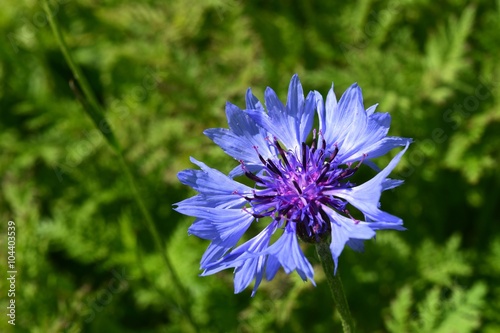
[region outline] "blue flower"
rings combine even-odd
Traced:
[[[201,170],[184,170],[177,175],[180,181],[196,190],[199,194],[176,204],[176,211],[197,218],[189,229],[189,233],[211,242],[201,261],[202,275],[209,275],[228,268],[234,268],[235,293],[239,293],[255,279],[252,297],[264,277],[271,281],[281,266],[287,274],[296,271],[305,282],[309,278],[313,284],[314,268],[301,250],[299,239],[308,243],[329,242],[336,270],[341,252],[346,244],[357,251],[363,250],[363,241],[374,237],[376,230],[385,229],[404,230],[401,219],[380,209],[380,198],[382,191],[401,185],[403,181],[387,178],[411,143],[409,138],[387,136],[391,119],[389,113],[375,113],[376,105],[365,110],[360,88],[354,83],[337,102],[332,85],[325,102],[319,92],[310,92],[305,99],[299,77],[294,74],[290,83],[285,106],[270,87],[265,90],[265,109],[249,88],[246,95],[246,109],[242,110],[233,104],[227,103],[226,108],[229,129],[220,128],[208,129],[204,133],[239,163],[228,176],[192,158],[191,159]],[[351,178],[362,164],[366,164],[378,172],[374,177],[361,184],[354,183]],[[385,155],[391,148],[404,147],[381,171],[370,159]],[[261,219],[267,224],[257,235],[241,244],[237,244],[251,225]],[[347,208],[348,203],[364,215],[364,220],[355,219]],[[255,183],[254,187],[246,186],[233,178],[243,176]],[[315,114],[319,117],[319,128],[313,130]],[[275,233],[279,233],[279,239],[270,239]]]

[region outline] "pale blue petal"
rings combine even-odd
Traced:
[[[358,239],[349,239],[346,243],[349,247],[355,251],[359,252],[363,252],[364,250],[364,240]]]
[[[285,229],[282,235],[274,244],[270,246],[266,253],[275,256],[284,269],[287,274],[291,273],[292,271],[296,270],[303,280],[307,280],[308,277],[313,283],[314,272],[311,265],[303,253],[298,243],[295,223],[289,223]]]
[[[235,293],[239,293],[249,285],[251,281],[255,278],[254,290],[252,294],[253,296],[262,279],[266,265],[267,255],[262,253],[269,245],[270,238],[276,229],[276,223],[271,223],[256,236],[233,250],[218,261],[209,263],[203,267],[205,270],[202,275],[208,275],[213,274],[228,268],[236,268],[234,280],[235,288]]]
[[[362,102],[361,93],[357,84],[353,84],[342,96],[338,103],[333,89],[334,87],[332,83],[332,86],[328,93],[325,106],[324,107],[319,93],[315,93],[319,117],[320,119],[320,130],[327,144],[327,149],[332,150],[335,145],[340,148],[345,139],[354,120],[354,115],[359,114],[362,109],[364,113]]]
[[[373,105],[366,110],[368,116],[372,116],[370,115],[374,114],[375,111],[378,105],[378,103],[374,105]]]
[[[400,180],[387,178],[382,182],[382,189],[383,191],[387,190],[392,189],[401,185],[404,183],[404,180]]]
[[[256,149],[265,159],[270,158],[275,155],[274,148],[271,148],[268,141],[268,133],[263,128],[259,126],[242,110],[231,103],[226,103],[226,114],[228,119],[229,129],[215,128],[205,130],[204,133],[206,135],[218,145],[229,155],[236,159],[246,163],[261,164]],[[264,113],[264,109],[252,110],[258,113]]]
[[[326,125],[326,114],[324,102],[323,97],[318,91],[314,91],[314,95],[316,102],[316,107],[318,116],[319,124],[319,129],[323,136],[325,135]],[[333,86],[332,84],[332,88],[333,90]]]
[[[316,107],[316,102],[315,97],[313,92],[310,92],[306,98],[304,106],[302,112],[301,110],[301,115],[299,123],[299,129],[298,138],[299,142],[306,142],[309,135],[311,133],[314,122],[315,111]]]
[[[364,147],[363,150],[359,150],[351,155],[347,158],[342,161],[346,163],[358,161],[364,158],[370,159],[382,156],[391,150],[397,147],[405,146],[413,141],[413,140],[409,138],[395,137],[386,137],[368,146]]]
[[[248,171],[255,174],[259,172],[263,169],[263,165],[259,160],[259,164],[247,163],[245,163],[244,168],[243,168],[241,164],[232,169],[229,173],[229,177],[232,178],[243,175],[246,171]]]
[[[382,211],[378,207],[381,194],[384,188],[384,184],[385,180],[390,173],[396,166],[399,161],[408,148],[408,143],[405,148],[395,156],[389,164],[380,172],[374,177],[368,181],[356,187],[329,191],[327,193],[344,199],[362,212],[371,219],[375,221],[399,223],[403,222],[397,217]]]
[[[245,98],[246,102],[246,109],[263,110],[264,110],[264,108],[258,98],[253,95],[251,89],[247,89],[247,90]]]
[[[275,256],[269,255],[268,256],[266,267],[266,280],[271,281],[274,277],[278,271],[281,266],[280,262],[279,261]]]
[[[204,206],[219,207],[242,207],[246,202],[242,195],[246,193],[251,193],[252,189],[247,186],[235,181],[217,170],[209,167],[203,163],[191,157],[191,162],[199,166],[203,170],[184,170],[178,173],[178,178],[182,183],[191,187],[201,194],[194,199],[199,202],[204,200],[208,203]],[[176,204],[180,206],[185,205],[196,204],[189,199]]]
[[[204,253],[200,262],[200,268],[203,269],[212,263],[218,261],[222,257],[230,250],[231,246],[228,247],[227,245],[219,240],[215,240],[210,243],[207,249]],[[233,247],[236,243],[232,245]]]
[[[286,110],[289,115],[299,120],[300,115],[299,113],[303,106],[304,100],[304,96],[303,89],[297,74],[294,74],[291,79],[289,86],[286,106]]]
[[[335,265],[335,272],[338,264],[338,258],[342,252],[346,243],[351,239],[372,239],[375,235],[375,231],[370,227],[370,223],[358,221],[354,221],[353,219],[342,216],[332,209],[326,206],[323,206],[323,211],[331,218],[331,236],[332,238],[330,248]]]
[[[175,210],[183,214],[196,217],[201,219],[205,219],[211,222],[219,233],[220,240],[224,240],[230,237],[239,239],[248,228],[255,218],[247,211],[240,209],[222,209],[206,207],[186,206],[178,206]]]
[[[268,87],[265,92],[265,102],[268,113],[266,114],[257,110],[246,110],[247,114],[260,126],[275,136],[289,149],[296,151],[300,149],[302,142],[305,142],[311,130],[313,125],[316,106],[316,101],[314,93],[309,93],[305,101],[304,99],[303,90],[297,75],[293,75],[289,87],[287,105],[285,106],[279,99],[274,91]]]
[[[218,239],[219,238],[219,234],[217,230],[213,224],[209,221],[205,219],[197,219],[188,229],[188,235],[194,235],[200,238],[210,240]]]

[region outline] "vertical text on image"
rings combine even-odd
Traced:
[[[7,294],[9,300],[6,314],[9,319],[8,323],[15,326],[16,312],[16,301],[15,297],[16,289],[16,276],[17,272],[16,267],[16,226],[14,221],[8,221],[7,234],[7,276],[8,284],[9,288]]]

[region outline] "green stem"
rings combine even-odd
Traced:
[[[53,33],[64,57],[71,70],[73,75],[81,88],[86,99],[89,105],[86,109],[86,111],[96,126],[103,134],[106,138],[108,142],[115,151],[119,152],[120,148],[117,140],[112,131],[108,129],[104,114],[90,85],[80,68],[74,61],[72,56],[69,51],[58,25],[54,18],[49,6],[48,0],[45,0],[43,4],[47,17]]]
[[[181,310],[186,316],[195,331],[199,331],[189,309],[189,294],[183,285],[173,265],[168,257],[163,243],[152,217],[147,209],[138,189],[137,183],[124,157],[123,151],[120,146],[109,124],[106,119],[103,111],[97,100],[89,83],[79,67],[75,62],[65,42],[58,25],[54,19],[47,0],[45,0],[43,4],[50,26],[63,55],[71,70],[83,93],[84,98],[80,98],[85,111],[90,117],[97,128],[101,131],[110,147],[114,150],[118,157],[120,167],[125,175],[132,193],[133,197],[136,202],[143,217],[142,221],[152,237],[155,246],[157,250],[161,255],[167,269],[171,276],[173,284],[180,294],[180,300],[177,301]]]
[[[334,264],[331,252],[328,243],[321,242],[316,244],[316,250],[324,270],[333,298],[333,299],[341,318],[344,333],[350,333],[354,332],[353,327],[353,322],[341,280],[339,274],[334,274]]]

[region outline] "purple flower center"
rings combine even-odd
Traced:
[[[312,243],[329,239],[332,223],[322,207],[327,206],[345,214],[351,216],[346,208],[347,202],[341,199],[325,193],[334,189],[349,188],[355,185],[345,180],[356,172],[361,163],[354,167],[341,168],[335,160],[338,150],[336,146],[333,152],[326,152],[326,143],[324,139],[321,140],[321,147],[317,147],[319,138],[314,137],[311,147],[302,142],[302,148],[300,153],[284,150],[275,137],[272,144],[280,155],[275,159],[264,159],[260,154],[257,147],[254,147],[264,167],[261,173],[256,175],[244,169],[247,177],[256,182],[257,187],[253,192],[253,196],[245,196],[253,210],[252,214],[257,218],[270,217],[280,226],[284,226],[288,223],[295,223],[298,236],[303,240]]]

